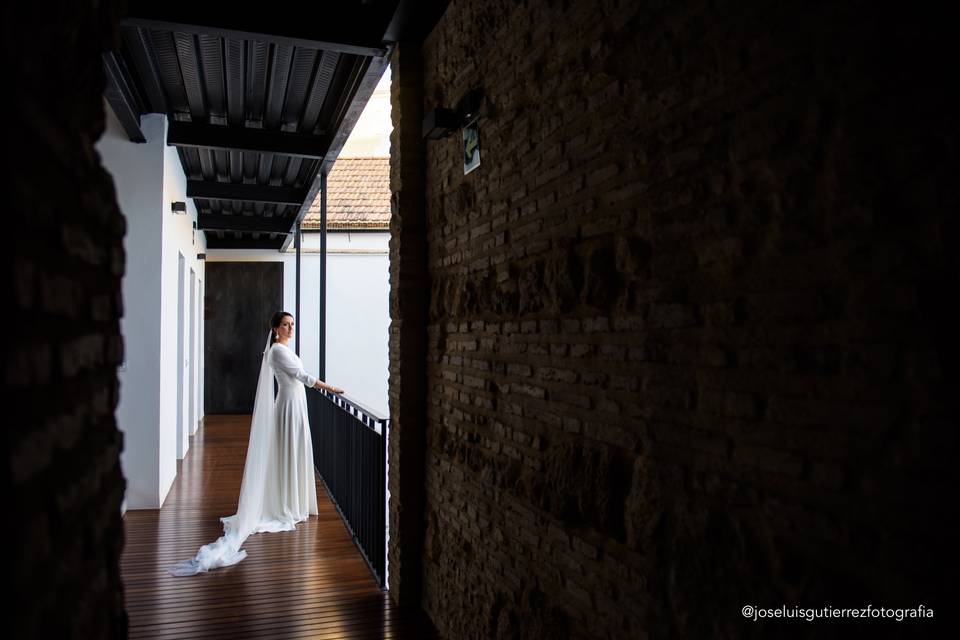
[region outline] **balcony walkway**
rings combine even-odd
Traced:
[[[159,510],[128,511],[124,518],[126,541],[121,564],[131,638],[367,638],[433,638],[437,636],[421,612],[399,609],[381,592],[322,485],[317,486],[319,516],[300,524],[294,532],[252,535],[244,544],[249,556],[238,565],[191,577],[175,578],[165,573],[165,567],[195,554],[199,546],[217,538],[222,533],[218,517],[235,513],[249,429],[249,416],[206,416],[205,425],[197,433],[163,508]]]

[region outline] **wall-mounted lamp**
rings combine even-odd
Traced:
[[[440,107],[434,109],[425,115],[422,125],[422,136],[427,139],[441,139],[447,137],[457,130],[477,119],[483,96],[482,90],[478,88],[466,93],[458,102],[455,109]]]
[[[185,202],[176,201],[171,203],[171,209],[174,214],[182,215],[185,214],[187,210]]]
[[[452,134],[459,126],[459,120],[456,113],[451,109],[439,107],[429,112],[424,119],[422,125],[422,134],[425,139],[442,139]]]
[[[456,109],[462,125],[468,124],[478,118],[483,95],[482,90],[476,87],[464,95],[458,102]]]

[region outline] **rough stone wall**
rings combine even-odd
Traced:
[[[426,144],[426,199],[430,298],[428,336],[425,543],[422,603],[440,630],[451,637],[742,637],[779,631],[742,620],[741,606],[935,606],[942,582],[952,504],[942,493],[955,480],[956,414],[947,398],[947,380],[957,361],[957,319],[946,306],[958,289],[957,260],[946,240],[956,229],[957,120],[947,92],[942,16],[887,11],[873,3],[454,1],[423,47],[423,108],[451,107],[469,88],[482,87],[481,167],[464,177],[458,136]],[[789,630],[800,635],[849,633],[850,626],[806,625]]]
[[[401,43],[395,48],[391,62],[391,100],[392,104],[391,163],[390,281],[389,388],[388,398],[391,421],[389,429],[389,515],[390,539],[388,553],[390,594],[397,604],[418,606],[422,589],[422,562],[424,510],[425,394],[426,326],[429,287],[426,252],[424,184],[424,143],[420,135],[422,115],[422,62],[419,43]]]
[[[4,494],[9,509],[5,525],[10,610],[14,612],[5,636],[19,638],[126,638],[127,627],[119,569],[123,532],[120,510],[125,484],[118,461],[123,439],[113,419],[118,397],[116,366],[121,362],[123,346],[119,328],[121,280],[125,259],[121,242],[126,226],[115,200],[111,178],[102,167],[93,146],[104,128],[101,51],[112,45],[115,32],[114,2],[4,3],[3,35],[5,83],[3,138],[7,151],[5,194],[9,201],[4,251],[5,315],[12,326],[5,339]]]

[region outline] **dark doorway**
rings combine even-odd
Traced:
[[[262,351],[269,328],[269,320],[274,312],[281,309],[283,298],[283,264],[278,262],[248,263],[223,263],[207,262],[206,269],[204,339],[205,346],[204,405],[206,414],[247,414],[252,412]]]

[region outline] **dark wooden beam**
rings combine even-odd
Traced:
[[[124,49],[130,55],[131,71],[135,71],[143,87],[145,113],[168,113],[170,109],[161,83],[160,76],[156,61],[153,56],[149,53],[152,49],[149,34],[143,29],[128,27],[121,30],[125,45]]]
[[[255,216],[207,214],[201,213],[198,217],[198,229],[205,230],[227,230],[247,232],[274,233],[285,234],[290,232],[291,220],[282,218]]]
[[[252,238],[217,238],[213,236],[208,236],[207,241],[207,246],[208,252],[212,249],[264,249],[279,250],[283,242],[283,237],[273,239],[265,238],[254,239]]]
[[[104,95],[131,142],[140,143],[145,143],[146,139],[140,128],[140,114],[144,111],[143,104],[123,60],[117,52],[107,52],[102,55],[106,79]]]
[[[314,159],[322,159],[330,146],[330,137],[325,135],[312,135],[274,131],[260,129],[171,121],[168,129],[167,144],[173,146],[217,149],[279,154]]]
[[[129,0],[127,16],[122,23],[126,25],[194,34],[205,34],[365,56],[379,56],[384,54],[383,36],[393,16],[397,4],[396,0],[364,3],[322,3],[297,5],[292,19],[290,11],[281,7],[270,11],[238,11],[236,3],[224,0],[197,2],[193,0],[167,0],[161,3],[144,0]]]
[[[288,187],[268,186],[244,184],[210,182],[195,180],[190,180],[187,184],[187,197],[214,200],[227,200],[283,204],[302,205],[307,194],[307,190]],[[291,219],[288,229],[292,227],[296,221]]]

